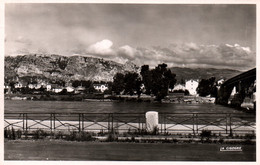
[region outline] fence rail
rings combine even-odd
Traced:
[[[22,130],[23,132],[32,131],[38,129],[42,129],[50,131],[73,131],[112,132],[142,131],[146,129],[146,124],[145,113],[74,113],[4,113],[4,128],[7,129],[13,128]],[[199,134],[203,130],[211,130],[212,132],[224,134],[245,134],[256,130],[255,115],[234,113],[159,113],[159,120],[158,131],[162,134],[186,133]]]

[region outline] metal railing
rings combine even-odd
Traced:
[[[146,129],[146,124],[145,113],[5,113],[4,120],[4,128],[7,129],[13,128],[22,130],[24,132],[40,129],[51,131],[78,131],[101,132],[118,132],[141,131]],[[159,119],[158,132],[162,134],[186,133],[197,134],[204,130],[209,130],[216,133],[226,134],[230,134],[234,133],[239,134],[243,134],[254,131],[256,130],[255,115],[251,114],[225,113],[159,113]]]

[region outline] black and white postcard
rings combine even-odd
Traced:
[[[27,163],[33,161],[44,163],[71,162],[88,163],[115,163],[194,163],[209,162],[218,164],[225,162],[253,164],[257,163],[257,106],[256,78],[257,54],[257,10],[259,4],[255,1],[247,1],[214,3],[209,1],[167,2],[146,1],[142,2],[105,1],[101,2],[84,1],[30,2],[7,1],[2,3],[3,15],[3,29],[2,82],[2,120],[3,162],[7,164],[12,163]]]

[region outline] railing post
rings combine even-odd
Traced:
[[[158,115],[161,115],[159,116],[160,120],[159,120],[161,123],[161,135],[163,132],[163,113]]]
[[[56,128],[55,124],[56,116],[54,112],[53,117],[53,122],[54,132]]]
[[[231,114],[229,114],[229,118],[230,122],[229,120],[230,126],[230,137],[232,134],[232,123]]]
[[[108,115],[108,133],[110,130],[110,112]]]
[[[142,127],[141,125],[142,129],[143,131],[144,129],[144,125],[143,127],[144,123],[144,122],[141,123]],[[142,115],[142,116],[145,122],[145,114]]]
[[[226,134],[228,134],[228,114],[226,114]]]
[[[28,129],[28,116],[26,112],[26,133]]]
[[[50,127],[52,133],[52,116],[53,116],[51,112],[50,117]]]
[[[81,114],[79,112],[78,116],[79,114],[78,118],[79,116],[79,121],[78,119],[79,123],[79,132],[81,132]]]
[[[24,120],[25,114],[23,112],[23,133],[24,131],[24,124],[25,126]]]
[[[28,118],[27,113],[25,115],[25,123],[26,121],[25,126],[25,130],[26,128],[25,135],[26,140],[27,139],[27,135],[28,131],[27,133],[28,125],[28,120],[27,122]]]
[[[82,114],[82,129],[84,132],[84,114]]]
[[[113,119],[113,114],[111,114],[112,118],[112,134],[114,132]]]
[[[196,130],[197,134],[199,133],[198,124],[198,114],[196,114],[196,128],[197,132]]]
[[[141,124],[140,115],[138,113],[139,118],[138,116],[138,125],[139,133],[141,133],[141,130],[140,125],[141,125],[140,122]]]
[[[193,112],[192,116],[193,126],[192,128],[194,136],[195,134],[195,119],[194,121],[195,117],[195,114]]]
[[[166,115],[165,113],[163,117],[164,123],[164,133],[166,134],[167,133],[166,126]]]

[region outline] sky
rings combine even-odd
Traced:
[[[241,70],[246,70],[255,67],[256,63],[256,5],[202,5],[158,4],[44,4],[5,4],[5,55],[18,55],[34,53],[41,54],[58,54],[67,56],[78,55],[91,56],[123,63],[130,61],[140,66],[146,64],[153,67],[161,63],[166,63],[171,67],[191,67],[226,68]]]

